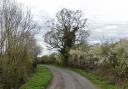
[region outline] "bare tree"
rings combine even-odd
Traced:
[[[88,31],[86,29],[85,31],[86,23],[87,19],[83,18],[82,16],[82,12],[79,10],[74,11],[67,9],[63,8],[65,9],[63,9],[56,14],[56,18],[54,22],[50,22],[51,27],[51,31],[47,32],[45,35],[45,42],[48,43],[50,48],[52,49],[54,48],[58,50],[63,56],[64,60],[64,64],[67,65],[69,54],[70,49],[76,46],[76,44],[78,44],[86,42],[87,39],[86,39],[89,35]]]
[[[32,66],[35,54],[34,52],[36,47],[37,47],[36,42],[34,38],[34,33],[32,32],[36,29],[37,31],[38,27],[37,25],[33,20],[30,10],[24,8],[24,11],[23,9],[19,4],[14,1],[16,0],[1,0],[0,3],[0,85],[4,85],[1,87],[4,89],[18,89],[20,85],[26,81],[30,75],[32,71]],[[34,45],[29,45],[32,43]]]

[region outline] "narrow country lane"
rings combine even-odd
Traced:
[[[50,84],[47,89],[97,89],[92,83],[85,78],[78,74],[70,70],[68,70],[61,68],[53,66],[48,66],[47,64],[47,67],[51,70],[53,74],[53,78],[51,82],[50,83]]]

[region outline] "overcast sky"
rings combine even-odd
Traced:
[[[50,18],[54,18],[56,12],[61,9],[64,8],[72,9],[74,10],[79,9],[83,11],[84,16],[88,18],[88,23],[89,23],[88,27],[89,31],[90,29],[91,35],[89,39],[90,42],[98,42],[104,39],[109,39],[116,40],[122,38],[127,38],[128,36],[128,0],[16,0],[31,8],[35,20],[39,21],[40,24],[42,24],[46,19]],[[45,44],[42,40],[42,36],[40,35],[38,35],[38,43],[42,45],[45,49],[44,53],[48,52],[46,49]],[[47,30],[42,28],[42,31],[46,31]]]

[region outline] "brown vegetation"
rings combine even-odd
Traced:
[[[34,38],[34,34],[32,33],[34,29],[37,29],[37,25],[33,22],[30,11],[29,10],[25,10],[23,11],[21,6],[19,5],[14,1],[6,0],[1,0],[0,3],[0,89],[16,89],[28,79],[33,71],[34,67],[36,67],[34,61],[34,60],[38,54],[36,53],[35,52],[35,51],[37,48],[36,42]]]

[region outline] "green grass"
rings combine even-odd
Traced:
[[[28,81],[29,82],[27,82],[18,89],[46,89],[47,86],[52,77],[52,75],[50,71],[44,66],[42,65],[38,65],[36,70],[34,74],[32,76]]]
[[[99,76],[89,72],[87,72],[81,69],[73,68],[68,68],[80,74],[85,77],[92,82],[98,87],[100,88],[98,89],[124,89],[120,87],[111,83],[111,81],[108,81]]]
[[[103,78],[102,77],[92,73],[84,71],[84,70],[78,68],[66,67],[62,65],[54,65],[57,66],[61,67],[72,70],[78,73],[83,76],[89,80],[94,84],[100,89],[125,89],[127,88],[122,88],[119,86],[112,84],[111,81],[108,81]]]

